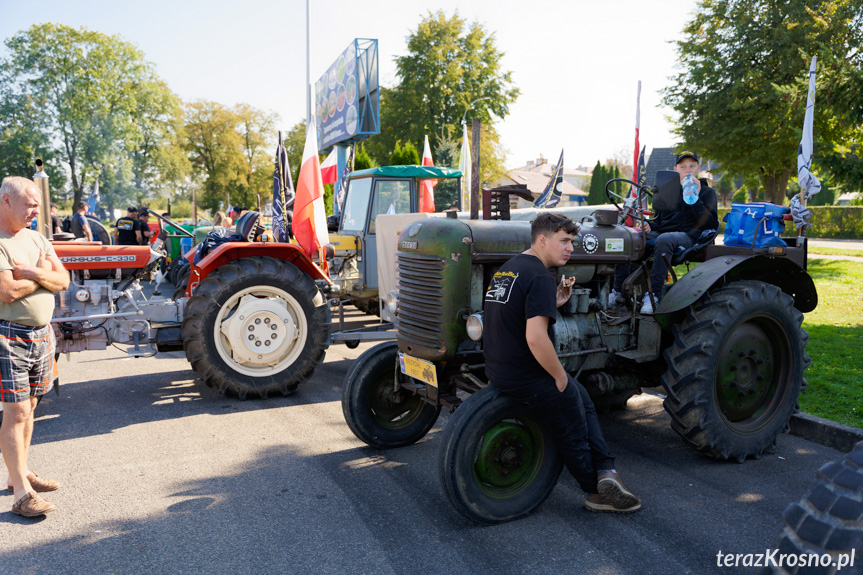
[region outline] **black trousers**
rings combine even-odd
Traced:
[[[556,444],[567,468],[579,484],[582,490],[589,494],[597,493],[597,475],[599,471],[614,468],[614,458],[610,452],[600,428],[595,408],[587,390],[576,380],[569,375],[568,385],[562,393],[558,391],[551,377],[534,382],[511,385],[504,383],[494,382],[505,395],[526,405],[537,412],[545,423],[550,427],[555,437]]]
[[[658,298],[662,292],[662,287],[666,281],[668,273],[668,269],[662,256],[664,254],[671,257],[679,247],[688,248],[693,245],[693,240],[684,232],[669,232],[661,233],[652,231],[646,235],[648,250],[647,254],[654,253],[655,255],[650,272],[650,282],[654,293]],[[630,266],[625,264],[615,266],[613,289],[621,292],[624,281],[631,272]]]

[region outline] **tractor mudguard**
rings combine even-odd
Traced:
[[[725,276],[727,282],[744,279],[761,281],[775,285],[794,298],[794,306],[803,313],[811,312],[817,305],[817,292],[813,281],[807,272],[787,258],[759,254],[755,255],[727,255],[707,260],[685,275],[669,289],[668,293],[660,302],[655,315],[658,322],[667,328],[673,322],[671,316],[676,312],[683,310],[699,299],[710,289]]]
[[[227,242],[218,246],[212,250],[201,260],[197,266],[192,266],[193,272],[197,272],[200,276],[194,280],[199,282],[206,278],[211,272],[223,265],[239,258],[250,257],[272,257],[279,260],[291,263],[314,280],[324,280],[331,283],[327,274],[315,263],[309,258],[302,248],[297,245],[290,243]],[[195,252],[191,251],[186,257],[191,262],[188,256]]]

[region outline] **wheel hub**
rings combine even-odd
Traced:
[[[731,422],[740,422],[757,416],[767,403],[775,388],[774,367],[774,348],[768,336],[759,326],[748,323],[739,327],[723,347],[716,380],[716,392],[723,415]]]
[[[522,480],[531,471],[533,462],[536,455],[534,442],[529,430],[523,426],[509,422],[502,422],[497,424],[485,433],[475,464],[478,477],[483,482],[499,487],[507,487],[515,484]]]
[[[240,300],[234,313],[222,322],[220,330],[231,346],[234,360],[242,364],[273,365],[291,348],[300,333],[284,301],[278,298],[263,298],[245,294]]]

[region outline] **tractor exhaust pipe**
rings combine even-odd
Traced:
[[[35,159],[36,171],[32,178],[39,187],[41,193],[40,206],[37,218],[37,231],[50,241],[53,239],[52,221],[50,215],[50,208],[51,202],[49,188],[49,178],[47,174],[44,170],[42,159]]]

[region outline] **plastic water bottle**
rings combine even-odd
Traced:
[[[699,181],[695,177],[690,174],[685,177],[682,184],[683,192],[683,198],[686,204],[691,205],[696,203],[699,197],[700,185]]]

